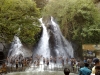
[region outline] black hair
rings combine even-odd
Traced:
[[[99,59],[98,58],[94,58],[93,61],[96,65],[97,64],[99,63]]]
[[[64,73],[65,75],[69,75],[70,71],[68,68],[64,68]]]
[[[89,67],[89,64],[88,63],[84,63],[85,68],[86,67]]]

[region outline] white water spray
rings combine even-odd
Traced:
[[[67,39],[65,39],[61,32],[61,31],[58,24],[54,22],[53,17],[51,17],[51,19],[52,25],[54,29],[53,32],[55,39],[56,45],[56,49],[55,47],[57,55],[58,56],[63,55],[61,56],[66,57],[70,58],[74,57],[73,49],[71,43],[68,42]]]
[[[55,42],[54,49],[52,50],[49,45],[50,43],[50,33],[48,33],[48,29],[47,29],[45,24],[44,24],[42,20],[44,18],[40,18],[39,20],[41,24],[41,25],[43,28],[43,32],[37,47],[33,52],[33,58],[34,58],[36,54],[37,56],[37,54],[41,56],[41,55],[46,58],[50,58],[51,55],[54,51],[56,53],[56,57],[64,56],[62,57],[66,58],[70,58],[74,56],[73,49],[71,45],[72,44],[68,42],[63,36],[58,25],[58,24],[55,23],[53,19],[53,18],[52,16],[50,21],[51,23],[51,27],[54,29],[49,29],[52,31],[53,35],[54,36],[51,36],[55,38],[51,41],[54,41]],[[8,54],[8,56],[11,55],[9,56],[19,55],[17,54],[22,54],[24,56],[23,52],[22,51],[22,47],[21,49],[22,45],[21,42],[17,36],[14,36],[14,42],[13,40],[11,48]],[[44,68],[44,66],[41,67],[43,68],[38,68],[35,70],[39,71],[42,71]],[[54,68],[54,66],[55,68],[54,63],[51,67],[51,63],[48,68],[52,68],[50,67]],[[43,61],[44,60],[40,61],[40,65],[41,63],[42,61],[42,65],[43,65]],[[32,68],[31,68],[29,69],[28,70],[28,71],[32,71]],[[31,67],[33,67],[32,65]]]
[[[49,57],[50,57],[50,53],[49,44],[49,36],[46,28],[43,22],[42,23],[42,18],[39,19],[39,20],[43,28],[43,32],[41,37],[37,48],[38,48],[36,52],[36,54],[42,55],[42,56],[46,58]]]
[[[17,36],[14,36],[14,37],[13,41],[11,45],[11,49],[9,50],[8,57],[15,57],[19,55],[20,53],[23,57],[24,55],[21,48],[22,47],[22,43],[21,42]]]
[[[51,34],[50,36],[50,33],[48,33],[48,29],[46,27],[45,22],[44,24],[42,19],[44,18],[40,18],[39,20],[41,24],[41,25],[43,28],[42,36],[41,37],[37,47],[35,50],[37,52],[33,52],[33,58],[34,56],[34,55],[39,54],[37,55],[41,55],[46,58],[48,57],[49,59],[51,55],[52,54],[56,53],[56,57],[62,56],[66,58],[70,58],[74,57],[73,49],[71,43],[66,40],[63,36],[60,29],[58,24],[54,22],[53,18],[52,16],[50,21],[51,25],[50,23],[51,28],[50,31],[52,32],[53,36],[51,36],[55,38],[53,39],[51,40],[54,41],[54,43],[55,43],[53,47],[54,47],[53,51],[52,48],[49,46],[50,42],[48,41],[51,41],[50,38]],[[51,45],[53,44],[52,42]]]

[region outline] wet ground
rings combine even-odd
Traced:
[[[6,74],[4,75],[64,75],[63,71],[51,71],[53,72],[49,71],[35,71],[33,72],[14,72]],[[70,73],[70,75],[79,75],[75,73],[74,73]]]
[[[32,66],[34,67],[30,66],[32,67],[22,67],[24,68],[19,67],[17,71],[15,67],[10,68],[12,67],[8,67],[7,70],[7,74],[1,74],[4,75],[64,75],[63,71],[64,69],[64,67],[54,67],[50,69],[50,67],[48,70],[48,67],[41,67],[43,66],[38,67]],[[76,70],[76,73],[70,73],[70,75],[78,75]],[[69,68],[71,67],[66,66]]]

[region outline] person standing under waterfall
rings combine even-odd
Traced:
[[[73,73],[75,69],[75,65],[76,63],[74,58],[71,58],[71,63],[72,71]]]
[[[24,63],[24,59],[22,59],[21,62],[22,71],[23,71]]]
[[[64,66],[64,58],[62,58],[62,66]]]
[[[76,67],[77,65],[77,73],[79,71],[80,67],[80,60],[78,60],[77,63]]]
[[[21,65],[21,57],[19,55],[19,63],[18,61],[20,67]]]
[[[66,64],[68,64],[68,58],[66,58]]]
[[[27,59],[25,57],[24,61],[24,65],[26,68],[27,64]]]
[[[41,56],[39,55],[37,55],[37,66],[41,65],[40,64],[40,60]]]
[[[45,66],[45,58],[43,56],[43,63]]]
[[[52,63],[52,56],[50,56],[50,63]]]
[[[7,66],[9,62],[9,57],[7,57],[6,60]]]
[[[56,56],[54,59],[54,63],[56,66],[57,61]]]
[[[41,65],[40,64],[40,60],[38,58],[37,62],[37,66]]]
[[[34,68],[36,65],[36,59],[34,62]]]
[[[13,70],[13,66],[15,61],[13,56],[10,61],[11,67],[11,72]]]
[[[27,67],[29,67],[29,58],[27,58]]]
[[[47,65],[48,67],[49,65],[49,59],[48,57],[46,61]]]
[[[18,62],[20,61],[16,60],[16,72],[18,69]]]
[[[32,57],[29,57],[29,68],[31,66],[32,62]]]

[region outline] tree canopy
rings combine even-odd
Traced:
[[[52,0],[54,1],[50,1],[45,7],[43,11],[43,13],[44,17],[46,13],[48,17],[48,15],[50,16],[54,16],[52,17],[56,18],[57,21],[60,25],[62,32],[66,38],[68,38],[70,40],[78,41],[84,43],[100,43],[100,35],[99,37],[100,33],[100,15],[98,9],[92,0]]]
[[[43,9],[45,5],[50,1],[48,0],[33,0],[36,2],[37,6],[38,7],[42,9]]]
[[[39,33],[41,29],[39,27],[38,19],[40,15],[40,11],[39,8],[36,7],[36,3],[34,1],[30,0],[0,0],[0,41],[3,42],[1,41],[8,43],[6,42],[10,43],[12,40],[14,36],[15,35],[19,35],[20,38],[22,42],[29,44],[34,43],[36,39],[35,36],[37,35],[38,38],[38,33]]]

